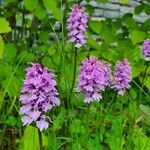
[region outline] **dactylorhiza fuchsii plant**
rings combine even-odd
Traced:
[[[118,92],[119,95],[124,95],[125,91],[130,88],[130,83],[132,79],[131,74],[131,67],[127,59],[122,59],[124,60],[118,61],[117,62],[115,66],[115,70],[113,74],[113,79],[112,77],[111,84],[112,84],[111,88]]]
[[[100,101],[98,100],[102,99],[101,92],[105,90],[105,87],[109,85],[110,73],[111,75],[110,66],[105,62],[99,61],[96,57],[92,57],[92,56],[90,57],[85,59],[82,63],[79,70],[78,83],[77,92],[80,92],[84,94],[85,96],[84,102],[87,103],[89,103],[93,101]]]
[[[47,67],[42,67],[40,64],[36,63],[32,63],[32,66],[28,67],[26,70],[26,75],[21,92],[21,96],[20,99],[21,103],[20,114],[22,114],[22,119],[23,125],[28,125],[34,122],[39,129],[41,131],[48,128],[49,124],[46,120],[48,120],[48,118],[45,114],[48,110],[52,109],[53,106],[58,106],[60,105],[60,101],[58,97],[57,89],[55,87],[57,84],[55,80],[54,81],[55,74],[51,72],[53,71],[49,71]]]
[[[142,49],[144,56],[146,61],[150,61],[150,39],[148,39],[144,41]]]
[[[87,20],[88,16],[88,15],[85,11],[85,10],[84,6],[81,6],[77,4],[74,4],[72,8],[72,10],[70,14],[69,13],[69,18],[67,20],[67,26],[68,32],[69,42],[71,42],[75,43],[75,47],[78,48],[79,48],[86,43],[85,33],[87,26],[88,18]]]

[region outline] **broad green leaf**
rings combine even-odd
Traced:
[[[140,5],[136,6],[134,10],[135,14],[139,14],[143,11],[144,7],[143,5]]]
[[[89,26],[90,24],[91,29],[98,34],[99,34],[102,28],[102,24],[100,22],[96,21],[90,21]]]
[[[49,32],[41,31],[39,35],[40,41],[46,43],[48,41],[49,37]]]
[[[97,41],[94,40],[90,34],[88,34],[87,42],[90,47],[95,49],[100,50],[100,47]]]
[[[120,3],[126,5],[124,4],[128,4],[129,0],[119,0]]]
[[[11,60],[15,58],[17,53],[17,50],[14,44],[13,43],[9,43],[5,45],[5,55],[6,59],[7,59]]]
[[[9,26],[8,20],[7,22],[5,18],[0,18],[0,33],[6,33],[11,31],[11,28]]]
[[[149,16],[150,12],[150,4],[145,4],[144,9],[145,7],[145,11]]]
[[[3,57],[4,49],[4,43],[2,37],[0,35],[0,59],[4,58]]]
[[[143,70],[144,64],[142,63],[135,63],[137,64],[132,64],[132,78],[138,77]]]
[[[51,45],[48,50],[48,54],[51,56],[55,54],[56,52],[56,46],[55,45]]]
[[[18,78],[14,76],[10,81],[10,75],[7,79],[2,82],[2,86],[11,97],[18,96],[19,96],[20,92],[20,78],[18,81]]]
[[[100,3],[105,3],[109,0],[99,0]]]
[[[48,8],[46,9],[51,10],[55,18],[56,19],[60,21],[61,21],[61,9],[57,7],[57,0],[44,0],[44,4],[45,8]]]
[[[5,0],[4,3],[8,4],[16,1],[17,0]]]
[[[90,5],[86,5],[86,10],[88,14],[93,14],[94,12],[95,7],[94,9],[94,7]]]
[[[23,145],[23,149],[21,150],[40,150],[39,145],[39,143],[38,138],[39,140],[38,136],[38,132],[37,128],[31,126],[27,126],[24,132],[23,138],[22,141]]]
[[[149,90],[150,92],[150,76],[149,76],[145,79],[144,84]]]
[[[142,42],[145,38],[145,32],[144,32],[137,30],[133,30],[131,33],[131,38],[133,45],[138,44],[136,43]]]
[[[38,0],[24,0],[24,5],[26,9],[31,11],[35,9],[37,6]]]
[[[150,19],[147,19],[142,25],[142,30],[149,31],[150,23]]]
[[[137,23],[135,21],[133,17],[133,14],[129,13],[125,14],[122,18],[122,19],[126,26],[127,25],[129,28],[133,28],[133,30],[137,27]]]
[[[36,8],[34,12],[34,14],[35,14],[37,18],[41,20],[45,18],[46,15],[46,11],[44,6],[40,3],[39,3]]]

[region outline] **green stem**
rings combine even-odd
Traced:
[[[88,148],[89,132],[91,132],[89,130],[90,116],[90,112],[91,104],[92,103],[88,104],[87,108],[87,112],[85,113],[87,113],[85,119],[85,124],[87,125],[85,125],[87,132],[87,136],[85,136],[86,139],[84,140],[88,141],[86,143],[87,150]]]
[[[88,129],[89,120],[90,112],[91,103],[89,104],[88,104],[86,117],[86,121],[87,129]]]
[[[143,90],[144,84],[144,82],[147,77],[147,74],[146,73],[149,66],[146,64],[146,69],[145,67],[144,75],[143,79],[141,83],[141,87]],[[140,93],[139,104],[140,104],[142,97],[142,91],[140,91]]]
[[[71,94],[72,94],[75,83],[76,75],[77,61],[77,48],[75,48],[74,59],[74,68],[73,79],[71,88],[70,93]]]
[[[42,139],[42,133],[38,128],[39,141],[40,150],[43,150]]]
[[[99,124],[104,124],[105,119],[108,114],[108,112],[111,107],[113,103],[116,99],[117,95],[117,94],[116,92],[114,96],[113,96],[111,101],[108,106],[106,110],[106,113],[103,119],[101,120],[103,121],[99,121],[98,120]],[[101,136],[101,131],[103,126],[101,125],[102,126],[99,125],[96,127],[98,127],[97,132],[98,132],[99,136]],[[99,127],[100,126],[100,129]]]
[[[117,94],[116,92],[110,103],[109,102],[109,106],[107,108],[107,113],[115,100],[117,96]]]

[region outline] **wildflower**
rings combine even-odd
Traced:
[[[130,84],[129,84],[132,78],[131,77],[131,68],[129,63],[127,59],[123,59],[122,61],[118,61],[116,64],[114,74],[113,73],[112,87],[110,87],[117,91],[119,95],[124,95],[125,90],[130,88]]]
[[[100,61],[96,58],[95,57],[92,57],[85,59],[80,67],[78,79],[78,85],[77,92],[81,92],[85,95],[85,99],[84,101],[85,103],[89,103],[93,101],[102,99],[101,92],[104,91],[105,87],[108,85],[109,85],[110,72],[110,68],[108,64],[105,62]]]
[[[85,33],[87,26],[88,18],[87,20],[88,15],[89,14],[85,13],[85,8],[82,6],[75,4],[74,4],[72,8],[72,10],[70,14],[69,13],[69,18],[67,20],[67,26],[68,32],[69,42],[71,42],[75,43],[75,47],[79,48],[86,43],[85,34]]]
[[[150,61],[150,39],[148,39],[144,41],[143,46],[143,53],[146,61]]]
[[[46,118],[48,118],[45,114],[48,110],[52,109],[53,106],[57,106],[60,105],[60,101],[57,97],[58,94],[56,88],[55,89],[56,83],[56,82],[54,79],[55,75],[51,72],[49,71],[47,67],[42,67],[40,64],[36,63],[32,63],[32,66],[27,68],[26,71],[26,78],[25,78],[21,92],[20,100],[21,102],[20,114],[22,114],[22,119],[23,125],[28,125],[32,123],[36,123],[36,125],[40,130],[41,131],[48,128],[49,124],[46,120]]]

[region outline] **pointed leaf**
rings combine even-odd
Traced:
[[[11,29],[9,26],[8,20],[7,22],[5,18],[0,18],[0,33],[6,33],[12,30]]]
[[[0,59],[4,58],[3,57],[4,49],[4,43],[2,37],[0,35]]]

